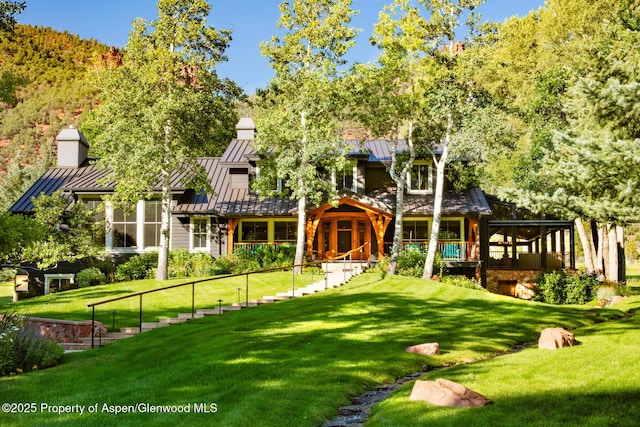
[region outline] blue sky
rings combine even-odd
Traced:
[[[231,29],[233,39],[227,53],[229,61],[217,67],[219,75],[235,80],[250,95],[259,87],[265,87],[273,75],[267,60],[261,56],[259,49],[260,41],[269,39],[276,33],[280,0],[211,0],[212,7],[208,23],[219,29]],[[78,35],[82,38],[92,38],[110,46],[125,47],[133,19],[137,17],[153,20],[157,18],[157,2],[153,0],[111,0],[107,1],[85,0],[26,0],[27,9],[17,17],[20,23],[48,27]],[[350,61],[370,62],[377,58],[377,49],[370,46],[368,40],[379,12],[385,4],[389,4],[392,0],[353,0],[353,8],[361,12],[355,17],[352,25],[362,29],[356,45],[347,56]],[[484,19],[501,22],[512,15],[524,16],[530,11],[541,7],[545,0],[489,0],[479,9]]]

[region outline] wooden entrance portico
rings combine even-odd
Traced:
[[[312,258],[314,247],[316,241],[317,258],[322,259],[335,258],[359,247],[363,247],[352,255],[354,259],[369,259],[372,249],[373,236],[377,244],[377,254],[384,254],[384,236],[387,228],[393,218],[391,214],[368,204],[350,197],[341,197],[337,205],[327,204],[307,212],[307,223],[306,230],[308,255]]]

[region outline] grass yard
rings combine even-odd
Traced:
[[[0,401],[7,402],[36,403],[34,413],[0,413],[1,425],[31,426],[40,425],[124,425],[317,426],[337,414],[337,407],[350,404],[350,397],[423,368],[488,358],[523,343],[534,342],[542,329],[551,325],[572,328],[583,345],[554,352],[529,349],[516,354],[450,368],[429,374],[461,382],[494,399],[495,405],[479,409],[445,409],[408,401],[409,385],[375,408],[369,426],[427,425],[637,425],[640,390],[637,367],[638,318],[602,323],[640,308],[640,297],[630,298],[616,308],[549,306],[433,282],[394,276],[381,280],[376,274],[362,274],[343,287],[315,295],[162,328],[91,351],[65,355],[61,367],[0,379]],[[424,342],[439,342],[443,353],[433,357],[405,353],[406,346]],[[48,411],[44,405],[77,405],[86,412],[61,414]],[[160,404],[189,409],[189,413],[149,413]],[[113,414],[114,409],[141,404],[132,412]],[[54,316],[56,307],[50,307],[50,317],[65,317],[63,311]]]
[[[16,304],[12,304],[12,289],[10,285],[0,287],[0,313],[13,310],[36,317],[41,317],[70,320],[91,320],[92,313],[87,304],[119,297],[132,293],[150,290],[182,283],[189,283],[196,279],[181,278],[159,282],[152,279],[117,283],[62,292],[34,298],[22,300]],[[195,308],[216,308],[220,299],[225,306],[240,301],[245,302],[247,280],[246,275],[214,280],[196,284],[194,290]],[[143,322],[157,321],[159,317],[176,317],[178,313],[190,313],[192,308],[192,286],[186,286],[149,294],[143,296]],[[108,328],[117,330],[126,326],[137,326],[139,322],[139,296],[129,299],[110,303],[96,307],[96,320],[105,324]],[[249,299],[255,299],[281,292],[286,292],[292,289],[292,273],[284,271],[249,275]],[[295,276],[296,288],[302,287],[319,280],[323,276],[306,273]],[[113,310],[115,310],[115,324],[113,320]]]

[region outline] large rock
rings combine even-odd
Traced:
[[[492,403],[490,399],[464,386],[454,382],[440,378],[434,381],[425,381],[417,380],[414,385],[410,398],[410,400],[416,400],[425,401],[439,406],[456,407],[476,407],[485,406]]]
[[[574,334],[562,328],[545,328],[542,332],[538,341],[538,348],[556,350],[554,349],[570,346],[577,344]]]
[[[422,355],[435,355],[440,353],[440,347],[438,343],[426,343],[410,346],[405,349],[406,352],[414,353]]]

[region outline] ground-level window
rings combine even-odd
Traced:
[[[274,241],[278,242],[289,241],[296,241],[297,231],[297,221],[276,221],[274,224]]]
[[[191,220],[191,249],[197,251],[209,251],[210,247],[210,240],[211,229],[210,222],[209,218],[205,217],[192,217]]]
[[[243,221],[241,224],[241,238],[243,242],[264,242],[268,241],[268,221]]]
[[[55,293],[64,291],[75,288],[75,274],[45,274],[44,294]]]

